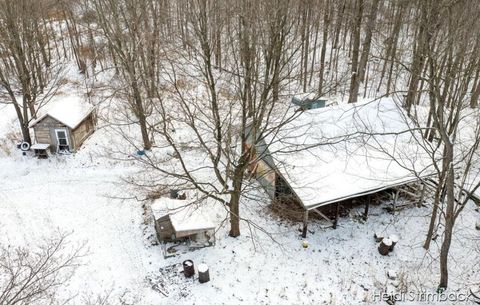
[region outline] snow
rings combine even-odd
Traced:
[[[391,269],[387,271],[387,275],[389,279],[394,280],[397,278],[397,271],[392,269]]]
[[[49,149],[47,148],[51,145],[49,144],[36,143],[31,146],[31,149],[35,149],[42,150]]]
[[[213,229],[216,227],[209,218],[208,213],[205,207],[193,200],[182,200],[166,198],[161,198],[156,200],[151,207],[154,217],[156,220],[167,215],[169,215],[172,225],[176,232],[182,232]]]
[[[219,304],[317,304],[323,300],[328,304],[375,304],[373,297],[375,291],[383,290],[387,279],[385,270],[394,269],[398,271],[397,275],[408,274],[409,290],[422,289],[434,292],[438,283],[435,257],[439,256],[437,244],[433,244],[428,256],[422,247],[430,208],[405,209],[392,216],[380,207],[372,206],[368,221],[363,224],[347,217],[340,219],[337,230],[323,230],[322,223],[314,220],[309,223],[308,248],[303,248],[298,225],[281,221],[265,211],[268,200],[261,190],[253,191],[251,199],[241,198],[242,216],[269,232],[270,236],[255,230],[250,231],[248,223],[241,222],[242,235],[237,238],[228,238],[228,226],[218,226],[216,246],[179,254],[176,258],[164,259],[160,245],[152,246],[146,239],[142,207],[123,182],[125,177],[133,175],[140,169],[130,162],[117,163],[102,156],[106,151],[96,143],[109,143],[115,138],[102,127],[90,139],[79,152],[68,156],[55,156],[47,160],[39,160],[22,156],[19,151],[8,157],[0,157],[0,214],[2,218],[0,226],[0,242],[4,245],[17,245],[35,247],[43,237],[53,236],[59,231],[71,232],[71,243],[87,242],[89,253],[66,288],[65,298],[79,294],[69,304],[84,305],[81,298],[84,292],[96,294],[110,292],[112,305],[122,304],[156,305]],[[467,289],[465,283],[480,282],[480,274],[472,266],[478,263],[478,254],[472,241],[478,234],[474,227],[478,213],[474,212],[474,205],[470,203],[459,217],[455,240],[452,244],[452,254],[455,258],[451,266],[452,289]],[[204,263],[209,266],[211,281],[203,284],[187,279],[175,269],[167,296],[156,291],[149,280],[150,276],[164,276],[162,270],[182,262],[190,258],[196,265]],[[402,241],[388,257],[381,257],[372,238],[374,232],[384,232],[385,237],[395,233],[402,237]],[[217,223],[225,217],[211,212],[212,222]],[[149,222],[150,233],[154,225]]]
[[[37,123],[44,119],[47,115],[53,118],[67,126],[72,129],[74,129],[93,111],[94,107],[86,102],[85,100],[78,96],[74,95],[65,95],[67,96],[60,95],[50,102],[45,108],[40,111],[38,119],[35,120],[30,123],[29,127],[33,127]]]
[[[320,100],[320,99],[324,100],[328,100],[328,98],[322,96],[318,96],[317,94],[312,92],[310,93],[306,92],[308,93],[304,93],[296,95],[293,98],[297,99],[301,101],[306,100]]]
[[[427,291],[434,292],[438,284],[438,257],[440,242],[433,243],[430,251],[426,252],[422,247],[428,224],[431,207],[405,209],[393,215],[386,213],[381,206],[371,206],[368,221],[363,222],[347,217],[340,219],[336,230],[325,229],[321,221],[311,220],[307,239],[302,239],[298,233],[301,225],[280,220],[267,211],[269,200],[257,184],[247,197],[241,198],[241,216],[251,223],[241,222],[241,237],[228,238],[228,225],[222,223],[226,213],[224,207],[208,214],[217,229],[215,246],[184,253],[172,258],[164,259],[160,245],[154,245],[147,239],[154,229],[151,215],[146,216],[141,202],[134,199],[138,194],[131,190],[125,182],[126,177],[136,176],[143,168],[131,161],[116,161],[109,157],[105,146],[120,147],[125,143],[105,128],[99,128],[76,154],[55,156],[47,160],[39,160],[26,156],[14,148],[11,155],[0,155],[0,216],[0,243],[4,246],[36,247],[44,237],[51,237],[60,232],[70,232],[70,242],[74,244],[86,242],[89,250],[70,282],[63,289],[61,302],[73,297],[69,304],[84,305],[83,294],[110,294],[110,304],[166,305],[209,304],[276,304],[280,305],[301,304],[385,304],[374,300],[374,293],[385,289],[388,282],[387,270],[395,270],[409,292]],[[475,229],[475,223],[479,216],[472,201],[468,203],[457,222],[451,250],[450,287],[452,291],[468,291],[470,284],[480,282],[478,267],[478,233]],[[182,262],[191,259],[201,271],[201,263],[210,266],[211,281],[203,284],[185,278],[178,270]],[[388,257],[383,257],[377,252],[373,232],[381,232],[383,236],[401,235],[402,240]],[[18,126],[10,124],[16,114],[9,108],[0,108],[0,139]],[[161,294],[152,283],[152,277],[162,279],[169,294]],[[169,266],[175,266],[172,273],[166,274],[163,270],[172,270]],[[202,157],[191,159],[202,163]],[[323,132],[335,134],[331,128]],[[303,247],[304,242],[308,242],[308,248]],[[325,166],[325,160],[317,161]]]
[[[392,246],[392,240],[389,238],[384,238],[382,241],[383,244],[387,246]]]
[[[199,270],[197,271],[203,273],[208,271],[208,266],[206,264],[202,263],[203,264],[199,264],[197,268]]]
[[[307,209],[311,209],[334,202],[375,192],[392,187],[412,182],[431,174],[431,162],[427,154],[415,139],[416,133],[409,132],[412,124],[403,112],[392,100],[385,99],[356,105],[341,105],[305,111],[281,128],[277,134],[268,137],[269,149],[275,160],[275,164]]]
[[[393,242],[391,243],[396,243],[394,244],[398,243],[399,239],[399,237],[395,234],[393,234],[389,236],[389,239]]]

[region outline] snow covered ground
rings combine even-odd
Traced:
[[[78,153],[68,156],[59,156],[46,160],[38,160],[22,155],[14,147],[10,155],[0,153],[0,242],[5,245],[21,245],[33,247],[44,237],[52,236],[59,232],[71,232],[70,241],[78,243],[87,242],[89,253],[66,289],[70,295],[78,294],[71,304],[82,304],[81,294],[112,291],[112,304],[140,304],[144,305],[163,304],[385,304],[374,296],[391,283],[386,274],[389,269],[397,271],[398,279],[396,285],[411,292],[427,291],[434,292],[438,281],[438,250],[440,238],[433,244],[430,252],[425,252],[422,247],[428,221],[429,207],[406,209],[394,215],[386,213],[381,206],[372,207],[369,219],[364,223],[353,216],[340,219],[338,230],[322,229],[322,223],[312,221],[309,227],[308,248],[303,248],[298,225],[280,221],[266,210],[267,199],[261,193],[255,194],[263,200],[242,200],[242,215],[264,228],[268,235],[256,230],[251,231],[246,223],[242,223],[242,236],[235,239],[228,237],[228,227],[222,227],[217,231],[217,245],[167,259],[163,257],[160,246],[153,246],[147,237],[152,228],[145,230],[142,203],[129,198],[134,196],[124,184],[123,179],[134,174],[138,169],[133,163],[110,160],[101,146],[112,137],[105,128],[95,132]],[[478,248],[479,232],[475,230],[475,222],[480,216],[477,208],[470,202],[457,224],[450,265],[451,291],[466,292],[467,288],[479,284],[480,253]],[[147,278],[160,274],[159,269],[180,263],[186,259],[192,259],[197,267],[202,261],[210,267],[211,281],[203,285],[174,271],[165,288],[168,296],[153,290]],[[400,240],[394,251],[387,258],[380,255],[373,237],[374,232],[399,235]],[[14,112],[7,108],[0,108],[0,139],[13,129]],[[217,215],[217,221],[221,221],[222,215]],[[353,209],[353,214],[362,212]]]

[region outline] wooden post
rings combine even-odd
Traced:
[[[336,229],[337,227],[339,217],[340,207],[339,203],[337,201],[336,206],[336,210],[335,219],[333,225],[333,229]]]
[[[302,238],[306,238],[307,234],[308,215],[309,211],[307,210],[305,210],[304,215],[303,221],[303,225]]]
[[[397,187],[397,189],[394,196],[393,205],[393,212],[391,213],[395,214],[396,206],[396,205],[398,198],[400,190]]]
[[[422,187],[420,199],[418,204],[419,208],[422,204],[423,203],[426,190],[426,184],[424,183],[422,183]]]
[[[368,199],[365,206],[364,216],[363,217],[365,221],[368,219],[369,206],[371,201],[371,196],[368,196]]]

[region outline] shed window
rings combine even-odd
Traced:
[[[65,129],[59,129],[55,130],[57,141],[58,146],[57,147],[57,152],[68,152],[70,148],[69,145],[67,135],[67,133]]]
[[[60,131],[57,131],[58,141],[59,141],[59,145],[68,145],[66,134],[66,132],[62,130],[63,131],[58,130]]]

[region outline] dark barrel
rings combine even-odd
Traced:
[[[185,260],[183,263],[183,269],[185,277],[187,277],[188,278],[193,276],[195,272],[194,265],[193,261],[191,260]]]

